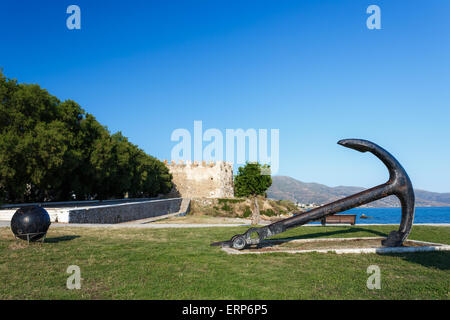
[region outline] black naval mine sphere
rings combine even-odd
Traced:
[[[23,207],[18,209],[14,214],[11,221],[11,229],[15,236],[19,238],[24,240],[35,241],[41,239],[46,233],[50,225],[50,216],[44,208],[37,206],[31,206],[27,207]]]

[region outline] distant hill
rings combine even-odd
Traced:
[[[266,195],[270,198],[280,200],[289,200],[296,202],[309,204],[310,203],[323,204],[331,202],[358,192],[365,190],[365,188],[347,186],[329,187],[325,185],[316,183],[306,183],[287,176],[272,176],[272,185]],[[450,193],[438,193],[420,190],[415,190],[416,206],[432,207],[435,206],[450,206]],[[401,204],[395,196],[391,196],[366,205],[365,207],[397,207]]]

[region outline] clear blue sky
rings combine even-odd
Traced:
[[[120,131],[147,152],[161,159],[168,159],[175,142],[170,141],[171,132],[179,127],[193,131],[193,120],[202,120],[204,129],[271,128],[280,130],[280,173],[305,181],[323,183],[331,186],[350,185],[369,187],[385,181],[387,173],[382,164],[372,156],[335,145],[339,139],[352,137],[372,140],[392,152],[406,169],[415,187],[432,191],[450,192],[450,2],[445,0],[419,1],[264,1],[260,0],[156,1],[16,1],[0,2],[0,64],[7,76],[28,83],[37,83],[62,100],[73,99],[113,132]],[[66,9],[71,3],[81,7],[81,30],[67,30],[66,25]],[[371,3],[381,7],[381,30],[368,30],[366,9]]]

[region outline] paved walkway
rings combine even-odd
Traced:
[[[148,223],[131,223],[109,224],[78,224],[52,223],[50,227],[73,227],[96,228],[148,228],[152,229],[175,228],[199,228],[222,227],[250,227],[250,224],[205,224],[182,224],[170,223],[164,224],[160,223],[156,224]],[[422,223],[424,224],[418,223],[413,226],[433,226],[450,227],[450,223]],[[358,224],[353,227],[364,226],[398,226],[398,224]],[[10,227],[10,221],[0,221],[0,227]],[[350,226],[350,224],[328,224],[324,227],[337,226]],[[304,227],[321,227],[321,224],[308,224]]]
[[[57,227],[71,227],[94,228],[148,228],[152,229],[175,228],[198,228],[221,227],[238,227],[243,226],[250,227],[250,224],[177,224],[173,223],[169,224],[156,224],[146,223],[142,224],[134,223],[107,224],[80,224],[72,223],[68,224],[62,223],[52,223],[50,228]],[[0,221],[0,227],[10,227],[10,223],[6,221]]]

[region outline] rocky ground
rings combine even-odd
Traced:
[[[234,198],[232,199],[192,199],[191,204],[191,209],[189,215],[196,216],[204,216],[217,217],[250,219],[254,208],[254,203],[253,199],[245,198]],[[272,221],[286,218],[292,216],[294,212],[299,212],[299,210],[293,202],[286,200],[273,200],[262,197],[258,197],[257,200],[262,220]]]

